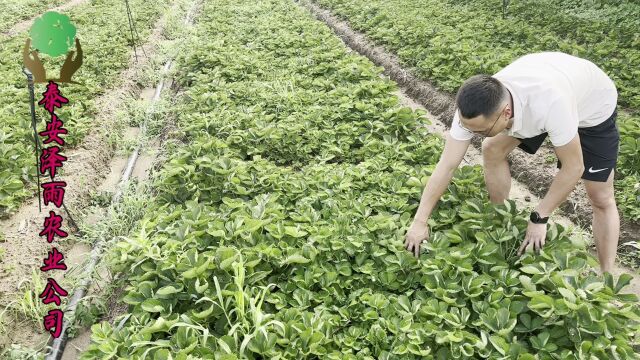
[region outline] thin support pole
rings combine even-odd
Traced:
[[[136,41],[141,39],[140,38],[136,28],[135,23],[128,0],[125,0],[125,3],[128,20],[130,29],[131,36],[131,40],[133,45],[135,57],[136,57],[136,61],[138,60],[137,49]],[[146,57],[146,53],[143,47],[142,46],[142,51]]]
[[[73,218],[71,213],[67,207],[66,204],[62,203],[64,209],[67,214],[70,221],[71,225],[77,229],[77,233],[81,235],[82,235],[82,232],[81,232],[79,227]]]
[[[136,24],[133,18],[132,11],[131,13],[130,7],[128,3],[128,0],[126,0],[127,2],[127,7],[129,8],[128,12],[129,12],[133,29],[136,35],[136,37],[140,42],[140,36],[137,30]],[[145,52],[144,46],[141,45],[140,47],[141,47],[143,53],[147,58],[146,50]]]
[[[129,5],[128,0],[125,0],[125,2],[127,13],[128,21],[131,34],[131,39],[134,51],[135,57],[137,63],[138,60],[135,37],[134,35],[132,21]]]
[[[26,76],[30,95],[30,106],[32,122],[32,126],[34,131],[34,138],[36,161],[37,187],[38,189],[38,198],[39,212],[42,212],[42,204],[40,186],[40,175],[39,158],[38,156],[40,147],[39,146],[36,121],[35,108],[34,82],[33,75],[27,68],[23,68],[23,72]]]

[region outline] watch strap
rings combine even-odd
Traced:
[[[533,211],[531,214],[530,219],[533,223],[540,224],[547,223],[549,216],[542,218],[538,212],[537,211]]]

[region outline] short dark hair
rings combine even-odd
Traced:
[[[505,98],[506,93],[506,89],[500,81],[488,75],[482,74],[473,76],[466,80],[459,89],[456,96],[456,104],[462,116],[467,119],[474,118],[480,115],[487,117],[498,112],[501,101]]]

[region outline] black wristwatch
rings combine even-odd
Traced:
[[[530,220],[532,223],[539,224],[546,224],[549,218],[549,217],[542,218],[538,212],[537,211],[533,211],[530,216]]]

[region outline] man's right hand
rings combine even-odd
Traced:
[[[420,254],[420,246],[423,241],[429,239],[429,231],[428,226],[426,222],[420,222],[414,220],[407,232],[404,246],[407,250],[411,252],[418,258]]]
[[[443,195],[452,179],[468,148],[470,146],[471,140],[460,141],[452,137],[449,131],[447,132],[445,146],[440,159],[428,180],[422,193],[419,206],[414,216],[413,222],[407,232],[404,246],[418,258],[420,254],[420,246],[422,242],[429,239],[429,232],[427,221],[438,201]],[[424,221],[416,220],[417,219],[424,219]]]

